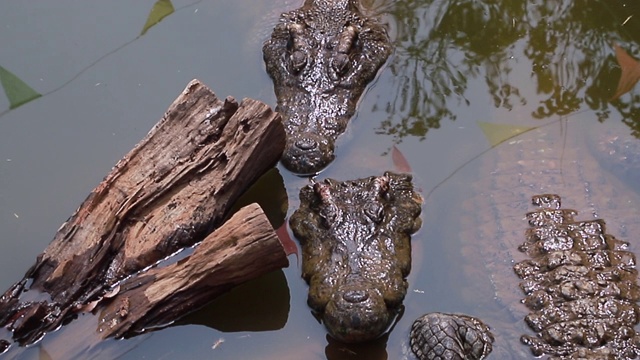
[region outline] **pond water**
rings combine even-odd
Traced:
[[[565,154],[559,168],[575,160],[593,162],[586,145],[599,140],[581,141],[582,136],[625,136],[640,150],[632,135],[640,134],[640,92],[632,88],[637,78],[628,77],[630,91],[611,101],[623,73],[615,56],[615,43],[635,58],[640,58],[640,4],[621,1],[584,2],[570,1],[473,1],[371,0],[362,2],[386,23],[397,48],[359,103],[359,111],[338,143],[337,160],[319,176],[343,180],[378,175],[397,166],[389,154],[394,146],[404,155],[425,198],[422,229],[413,237],[414,259],[404,313],[389,336],[369,344],[349,346],[332,341],[306,305],[307,286],[300,277],[300,263],[292,254],[289,267],[244,285],[176,325],[129,340],[104,342],[77,357],[140,359],[399,359],[410,325],[417,316],[430,311],[460,312],[484,318],[495,329],[514,327],[519,334],[528,330],[496,301],[491,275],[482,275],[484,250],[474,253],[468,249],[479,223],[469,220],[469,198],[501,190],[486,186],[497,161],[503,161],[509,141],[492,148],[489,138],[500,132],[484,123],[503,124],[508,131],[543,126],[555,152]],[[141,140],[191,79],[199,78],[221,96],[253,97],[275,107],[272,84],[265,72],[260,49],[279,13],[300,6],[300,0],[171,1],[175,11],[140,35],[155,1],[33,1],[25,2],[0,1],[0,65],[43,96],[13,109],[8,97],[0,96],[0,288],[5,289],[23,276],[60,226],[125,153]],[[615,208],[624,206],[631,215],[640,213],[638,172],[626,171],[620,181],[604,168],[596,167],[602,181],[589,184],[563,184],[563,190],[584,186],[616,188],[605,198],[614,204],[592,206],[563,193],[568,204],[583,210],[583,216],[616,217]],[[74,352],[64,347],[65,337],[83,329],[82,325],[73,324],[20,354],[24,358],[69,358]],[[289,196],[289,214],[296,208],[298,190],[309,182],[278,166]],[[637,249],[638,222],[619,223],[614,218],[610,230]],[[547,187],[527,189],[507,185],[503,191],[519,201]],[[481,290],[470,296],[460,289],[476,284]],[[519,208],[510,215],[519,222],[525,212]],[[638,163],[637,150],[628,161]],[[531,131],[517,139],[534,136]]]

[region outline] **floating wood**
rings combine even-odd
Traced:
[[[161,310],[174,301],[183,302],[189,291],[198,291],[211,286],[217,290],[191,294],[200,302],[242,281],[288,264],[284,250],[273,246],[275,234],[267,234],[264,221],[256,223],[258,216],[255,207],[244,211],[246,228],[241,228],[236,221],[219,230],[213,242],[205,241],[206,247],[195,251],[193,259],[179,263],[185,265],[202,264],[216,249],[234,254],[232,265],[214,264],[205,268],[215,272],[216,278],[174,265],[144,273],[140,272],[182,249],[202,240],[229,217],[229,209],[245,189],[277,162],[284,148],[285,136],[280,116],[263,103],[245,98],[240,105],[231,96],[221,101],[209,88],[194,79],[169,108],[159,123],[120,161],[59,230],[51,243],[21,281],[12,286],[0,299],[0,326],[6,326],[13,330],[13,339],[23,344],[30,344],[69,319],[107,296],[117,283],[132,276],[145,281],[145,294],[139,294],[124,281],[114,302],[129,300],[128,310],[120,309],[121,319],[143,319],[146,325],[152,320],[167,321],[172,316],[185,315],[187,308],[181,307],[171,313]],[[267,263],[255,261],[256,253],[239,245],[244,243],[232,236],[237,245],[222,238],[233,232],[245,234],[243,241],[265,241],[258,246],[257,253],[270,258]],[[154,303],[162,308],[138,306],[137,296],[145,296],[149,304]],[[193,283],[179,284],[178,280],[185,270]],[[127,333],[125,328],[113,328],[110,334],[117,335]]]
[[[127,279],[119,285],[118,294],[105,300],[109,303],[100,311],[99,332],[103,338],[112,337],[129,337],[141,332],[147,328],[167,324],[204,305],[212,299],[235,286],[266,272],[278,269],[288,265],[284,251],[280,242],[259,205],[253,204],[243,208],[203,241],[189,257],[169,266],[150,270],[142,275]]]

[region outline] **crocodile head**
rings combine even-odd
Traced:
[[[287,135],[287,143],[281,162],[291,171],[302,175],[317,174],[334,159],[335,140],[345,131],[349,119],[354,115],[357,103],[367,85],[372,79],[390,54],[391,46],[385,29],[374,20],[362,15],[353,1],[341,0],[307,0],[301,8],[282,14],[279,24],[274,28],[271,38],[262,46],[267,72],[273,80],[277,103],[277,111],[282,114]]]
[[[409,273],[411,262],[410,235],[420,227],[421,198],[413,189],[410,175],[388,173],[382,176],[342,182],[329,179],[304,187],[300,192],[301,206],[290,218],[290,226],[302,245],[303,261],[303,276],[310,285],[308,299],[309,305],[322,319],[330,334],[336,339],[347,342],[367,341],[383,335],[393,322],[402,305],[407,288],[406,277]]]

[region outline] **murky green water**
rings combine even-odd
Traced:
[[[484,318],[496,329],[513,320],[495,304],[490,280],[468,276],[464,266],[481,262],[460,250],[476,224],[461,221],[465,199],[483,192],[482,180],[492,174],[484,164],[495,156],[495,149],[475,158],[491,146],[478,123],[482,122],[531,127],[546,125],[557,147],[579,145],[562,140],[581,133],[624,135],[640,133],[640,93],[635,88],[611,102],[621,75],[614,48],[615,42],[637,59],[640,55],[640,4],[621,1],[377,1],[366,1],[386,21],[397,48],[373,86],[365,94],[347,132],[339,141],[336,161],[319,176],[343,179],[370,176],[395,168],[389,152],[394,145],[404,154],[425,197],[422,230],[414,236],[414,262],[404,314],[389,337],[365,346],[345,346],[331,340],[306,306],[306,287],[294,256],[290,267],[240,288],[178,325],[131,340],[106,342],[79,357],[145,359],[398,359],[412,320],[428,311],[462,312]],[[0,289],[20,279],[57,230],[113,165],[147,133],[191,78],[199,78],[220,96],[253,97],[275,106],[271,82],[265,73],[260,49],[278,13],[301,3],[297,1],[216,1],[172,2],[176,11],[139,37],[154,1],[125,2],[59,1],[0,2],[0,65],[44,96],[12,110],[8,98],[0,96]],[[69,358],[65,337],[85,328],[74,324],[50,336],[22,355],[26,358]],[[625,182],[613,182],[634,210],[640,208],[637,173],[629,173]],[[297,205],[297,193],[307,180],[292,176],[280,167],[290,199],[289,212]],[[487,280],[486,290],[470,298],[459,291],[462,286]],[[634,224],[626,224],[626,234],[614,234],[633,242]],[[591,157],[586,149],[579,149],[578,156]],[[607,218],[607,209],[597,215]]]

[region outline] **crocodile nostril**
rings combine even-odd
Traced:
[[[358,303],[366,301],[369,297],[369,295],[366,291],[362,290],[352,290],[345,292],[342,297],[346,301],[352,303]]]
[[[312,150],[318,147],[318,143],[315,141],[311,139],[305,138],[307,139],[300,139],[295,141],[295,146],[302,150]]]

